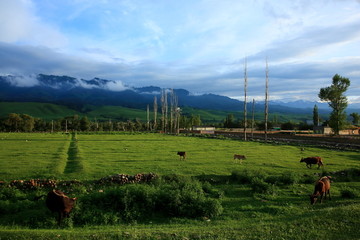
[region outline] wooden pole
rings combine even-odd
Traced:
[[[268,105],[269,91],[268,93],[269,89],[268,84],[269,84],[268,75],[269,70],[268,69],[268,61],[266,57],[266,82],[265,99],[265,142],[267,142],[267,138],[268,124]]]
[[[245,57],[244,77],[244,139],[246,142],[247,138],[246,132],[247,124],[247,60]]]

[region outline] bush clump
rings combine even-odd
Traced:
[[[268,183],[274,184],[277,185],[290,185],[298,183],[300,180],[300,175],[294,172],[287,172],[283,173],[279,176],[271,176],[267,177],[265,181]]]
[[[218,216],[222,213],[223,209],[219,200],[208,197],[208,195],[204,190],[202,185],[199,181],[189,178],[174,175],[170,175],[157,180],[151,184],[137,184],[114,187],[100,192],[89,194],[79,199],[80,203],[78,207],[81,214],[74,216],[74,221],[79,224],[102,224],[100,223],[114,224],[122,222],[130,222],[145,221],[155,216],[172,217],[200,218],[205,217],[209,218]],[[208,185],[204,188],[210,191],[210,186]]]
[[[342,198],[347,198],[352,199],[357,197],[357,195],[355,191],[349,188],[345,188],[341,190],[340,193]]]
[[[266,194],[270,195],[274,195],[276,194],[278,189],[277,189],[276,185],[269,183],[265,182],[263,179],[255,177],[254,179],[253,177],[251,184],[251,188],[254,193]]]
[[[242,170],[237,170],[232,172],[230,178],[232,181],[237,183],[244,184],[250,184],[254,178],[263,179],[265,179],[267,176],[268,175],[263,172],[259,171],[252,171],[246,169]]]

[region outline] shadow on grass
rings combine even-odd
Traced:
[[[78,141],[77,143],[76,137],[73,136],[68,151],[68,156],[66,166],[64,170],[64,173],[67,174],[81,172],[84,168],[81,158],[79,156]]]

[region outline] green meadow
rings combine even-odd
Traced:
[[[268,143],[198,137],[143,133],[92,134],[0,133],[0,181],[25,180],[36,178],[63,180],[76,180],[86,183],[114,174],[123,174],[154,173],[164,179],[174,178],[183,185],[196,190],[198,186],[205,191],[205,202],[221,204],[221,209],[211,216],[167,216],[143,211],[128,211],[132,216],[113,213],[93,204],[93,198],[101,199],[108,192],[113,194],[133,192],[142,196],[147,201],[141,192],[146,192],[146,196],[169,196],[156,184],[134,184],[121,191],[125,186],[110,186],[84,185],[64,189],[69,195],[78,197],[78,203],[70,217],[61,226],[57,225],[54,214],[50,213],[44,205],[44,199],[37,201],[31,199],[47,192],[43,189],[23,190],[0,186],[0,239],[211,239],[359,239],[360,231],[360,152],[335,150],[310,146],[283,145]],[[321,175],[332,175],[331,200],[324,200],[322,204],[310,205],[309,196],[314,191],[314,183]],[[299,160],[308,156],[322,156],[325,166],[318,170],[316,165],[309,169]],[[248,158],[240,163],[233,160],[233,154],[244,154]],[[180,161],[176,151],[187,151],[186,161]],[[160,189],[161,194],[154,193]]]

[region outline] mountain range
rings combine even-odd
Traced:
[[[87,106],[119,106],[138,109],[146,109],[147,105],[153,106],[154,101],[154,96],[157,96],[159,106],[162,88],[156,86],[138,87],[139,88],[124,85],[120,82],[98,78],[94,78],[90,80],[80,79],[67,76],[60,76],[39,74],[30,76],[0,76],[0,101],[5,102],[37,102],[52,103],[66,106],[81,112],[87,112]],[[174,92],[178,98],[179,107],[187,107],[212,110],[233,111],[242,111],[244,104],[243,102],[224,96],[213,94],[194,95],[184,89],[174,89]],[[269,105],[269,112],[303,114],[312,114],[313,107],[316,103],[319,108],[319,112],[324,114],[329,112],[330,110],[326,103],[312,102],[303,101],[289,102],[271,101]],[[258,102],[255,106],[256,111],[263,111],[264,107],[264,102]],[[351,109],[350,112],[359,112],[359,108]],[[251,108],[251,102],[248,106],[248,112]]]

